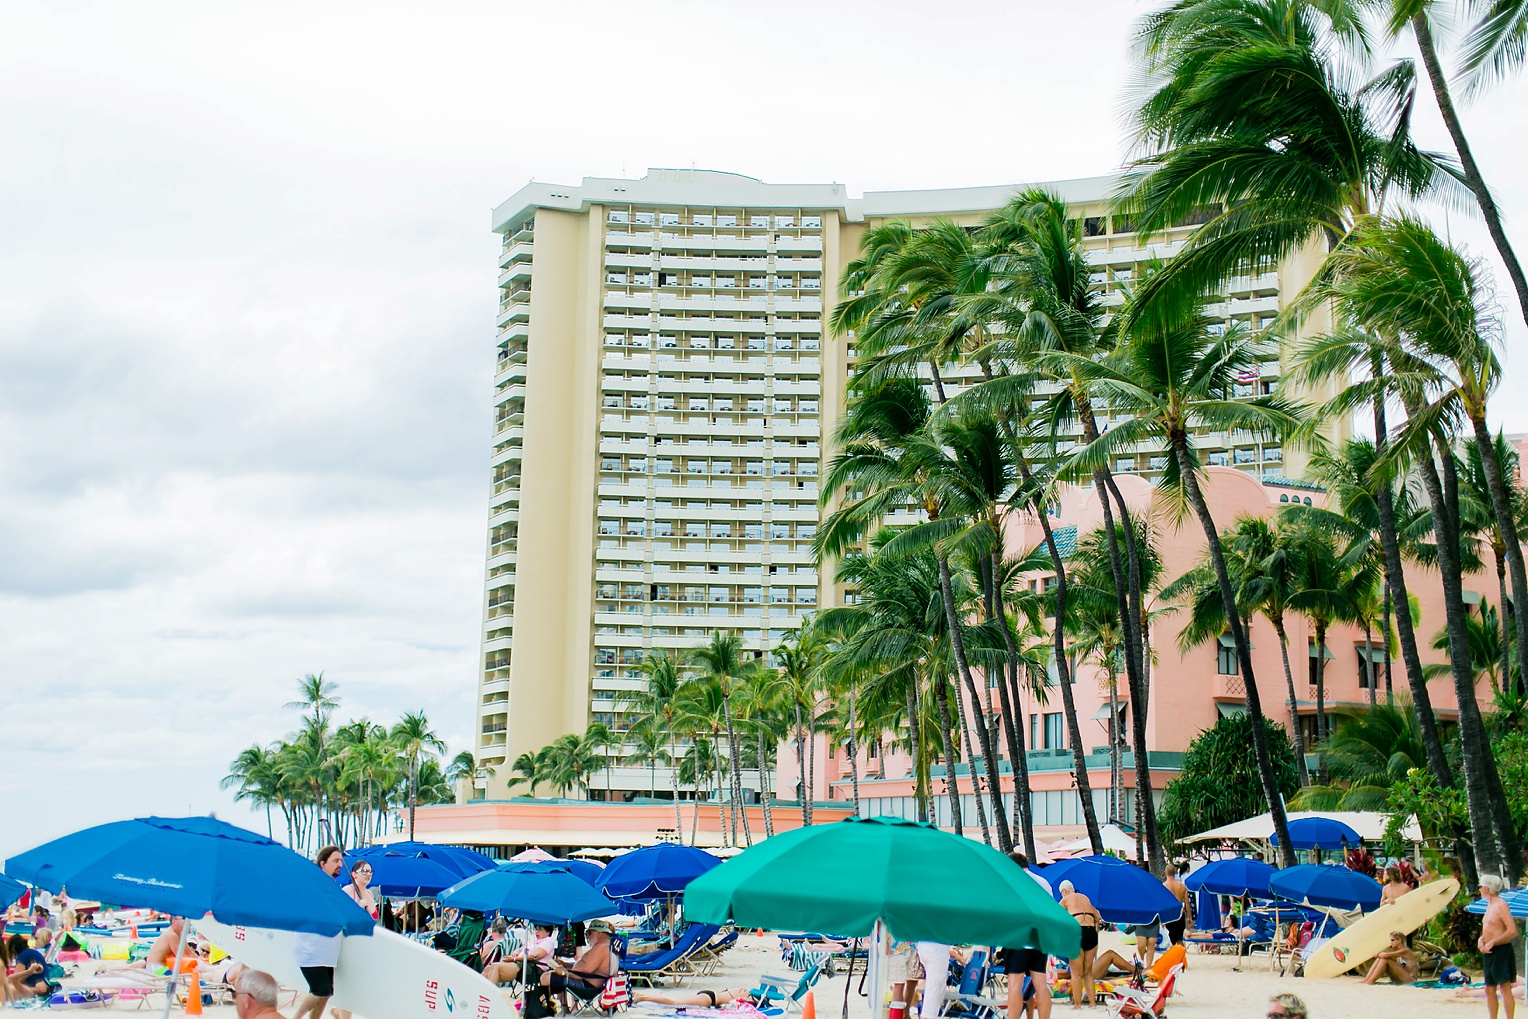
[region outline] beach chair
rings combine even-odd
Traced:
[[[657,986],[660,981],[672,979],[678,985],[697,972],[696,968],[688,959],[719,932],[719,926],[707,924],[692,924],[683,931],[673,947],[665,950],[627,958],[622,963],[622,968],[630,980],[643,982],[651,986]]]
[[[787,1013],[800,1009],[802,1000],[823,973],[821,964],[810,968],[799,977],[763,975],[759,976],[759,985],[749,990],[759,1010],[770,1008],[783,1008]]]
[[[464,912],[454,932],[455,945],[443,952],[448,956],[480,973],[483,968],[483,961],[479,954],[479,948],[486,932],[486,921],[484,915],[474,912]]]
[[[738,937],[738,932],[735,926],[730,925],[721,930],[711,941],[699,947],[690,960],[699,975],[707,976],[713,974],[720,963],[722,954],[734,946]]]
[[[1106,995],[1105,1002],[1110,1019],[1158,1019],[1165,1015],[1167,1002],[1173,993],[1177,979],[1183,968],[1179,965],[1172,968],[1153,994],[1148,991],[1137,990],[1127,987],[1117,988]]]
[[[586,999],[575,994],[571,995],[571,1003],[576,1006],[566,1015],[571,1019],[583,1016],[609,1016],[630,1003],[630,984],[626,975],[618,970],[615,974],[608,978],[601,992]]]
[[[941,1016],[959,1016],[968,1019],[1000,1019],[1006,1008],[1006,998],[1000,999],[995,995],[983,994],[992,976],[989,953],[984,950],[976,950],[962,969],[956,989],[946,993]]]

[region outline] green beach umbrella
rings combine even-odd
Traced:
[[[690,883],[683,898],[686,920],[775,929],[804,929],[851,937],[869,936],[878,920],[899,940],[1035,948],[1068,959],[1080,954],[1080,925],[1047,894],[1023,868],[988,846],[918,822],[885,817],[850,820],[788,831],[763,841]]]

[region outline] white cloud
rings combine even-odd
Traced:
[[[487,212],[530,178],[560,181],[692,163],[782,182],[842,180],[852,192],[1091,176],[1119,165],[1130,23],[1142,3],[829,3],[691,3],[76,4],[11,8],[0,42],[0,224],[0,709],[10,766],[0,779],[1,856],[80,824],[139,813],[229,810],[217,781],[240,746],[285,733],[295,719],[281,709],[303,672],[322,670],[341,683],[346,710],[384,720],[423,707],[457,750],[470,742],[482,585],[495,263]],[[1467,126],[1509,217],[1528,215],[1517,82],[1466,111]],[[1522,377],[1523,331],[1503,286],[1513,382]],[[1448,145],[1424,96],[1418,128],[1435,148]],[[1454,213],[1453,234],[1488,254],[1479,225]],[[1528,413],[1512,405],[1507,423],[1528,427]]]

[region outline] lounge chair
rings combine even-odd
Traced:
[[[714,938],[696,950],[690,961],[700,975],[711,975],[720,964],[722,954],[734,946],[738,937],[738,932],[735,926],[730,925],[721,930]]]
[[[959,983],[956,989],[946,993],[941,1016],[960,1016],[972,1019],[1000,1019],[1006,1009],[1006,999],[1000,999],[994,995],[983,994],[992,978],[989,953],[984,950],[975,950],[962,970]]]
[[[673,979],[677,984],[697,972],[697,968],[688,961],[691,956],[717,935],[720,927],[708,924],[692,924],[683,931],[672,948],[624,959],[621,964],[621,969],[633,981],[640,980],[651,986],[657,986],[659,981]]]
[[[749,991],[757,1007],[761,1011],[770,1008],[784,1008],[787,1013],[800,1008],[802,999],[822,975],[822,965],[816,965],[811,967],[798,978],[784,976],[760,975],[758,986]]]
[[[1137,1019],[1158,1019],[1165,1015],[1167,1002],[1174,992],[1176,981],[1183,968],[1179,965],[1172,968],[1158,987],[1155,994],[1127,987],[1119,988],[1107,994],[1105,1001],[1110,1019]]]

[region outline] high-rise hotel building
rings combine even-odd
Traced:
[[[809,551],[820,519],[818,480],[853,358],[852,339],[833,339],[828,329],[841,273],[867,227],[890,219],[980,221],[1018,190],[1009,186],[850,195],[843,185],[775,185],[725,172],[655,169],[639,180],[587,178],[577,187],[530,183],[494,211],[492,228],[501,236],[494,437],[483,643],[479,684],[478,799],[503,797],[515,757],[596,721],[622,728],[622,693],[642,687],[637,667],[649,650],[695,648],[716,628],[735,629],[748,649],[766,651],[813,610],[843,596],[830,575],[820,575]],[[1190,223],[1144,246],[1127,220],[1108,211],[1114,177],[1047,184],[1075,207],[1096,262],[1095,285],[1114,296],[1149,259],[1170,256],[1193,229]],[[1263,324],[1310,274],[1312,255],[1289,259],[1278,271],[1236,280],[1216,312],[1226,319]],[[1203,436],[1211,460],[1274,478],[1286,469],[1282,449],[1244,435]],[[616,796],[648,790],[649,769],[616,765],[607,779]],[[1260,375],[1243,380],[1239,396],[1271,391],[1280,381],[1279,351],[1271,348]],[[1118,456],[1116,470],[1155,474],[1165,465],[1158,453]]]

